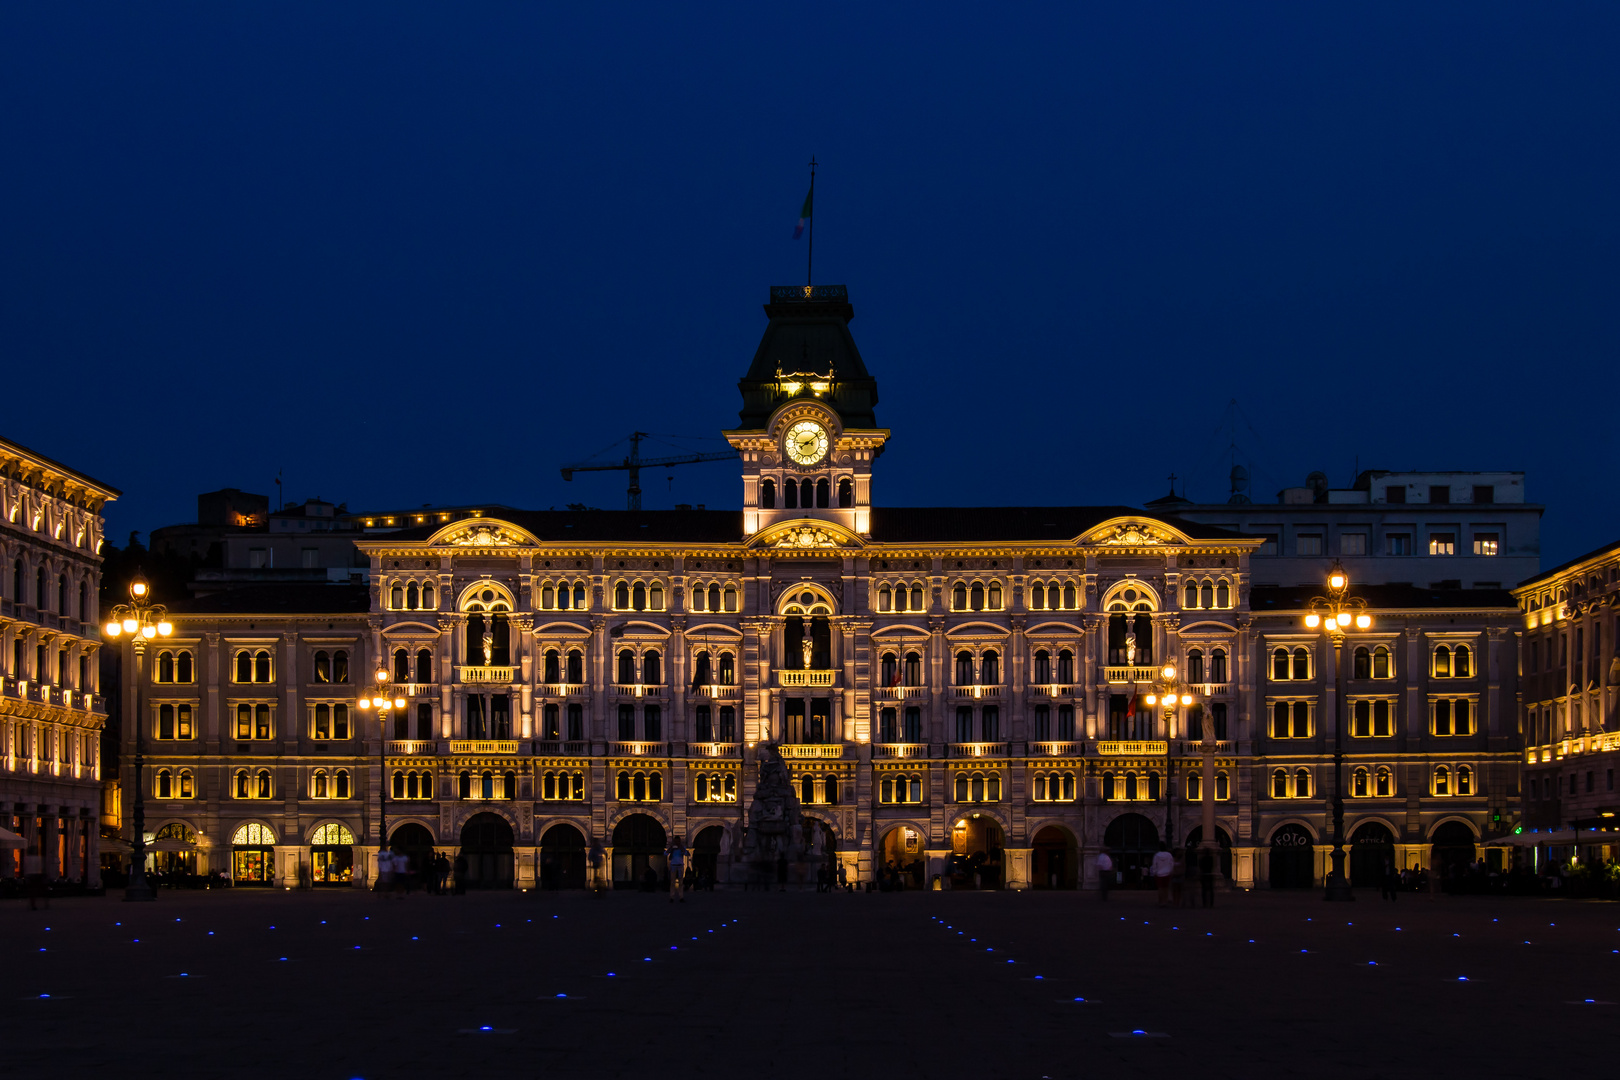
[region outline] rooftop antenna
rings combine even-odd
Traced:
[[[817,163],[813,155],[810,164],[810,188],[802,207],[799,222],[794,234],[795,239],[807,229],[809,233],[807,248],[807,279],[806,296],[808,300],[813,282],[813,205],[815,173]]]

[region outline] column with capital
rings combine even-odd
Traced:
[[[517,630],[520,651],[519,688],[520,738],[527,740],[534,738],[533,702],[536,667],[533,613],[519,612],[510,617]],[[525,591],[528,586],[525,578]]]
[[[436,649],[440,704],[439,738],[446,740],[455,738],[454,681],[457,651],[464,630],[465,616],[455,612],[442,612],[437,616],[440,633]]]

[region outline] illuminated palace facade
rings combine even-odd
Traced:
[[[764,338],[745,377],[740,425],[727,433],[743,473],[741,510],[510,512],[363,537],[370,584],[247,587],[176,606],[176,634],[151,669],[146,818],[200,868],[228,869],[238,881],[360,883],[369,879],[384,818],[391,843],[416,858],[464,852],[474,883],[581,886],[590,845],[601,844],[615,884],[638,882],[676,836],[723,886],[749,880],[745,831],[762,754],[783,759],[806,817],[853,881],[895,868],[909,884],[1094,887],[1096,850],[1109,847],[1133,878],[1163,839],[1179,847],[1199,834],[1203,732],[1217,739],[1211,796],[1235,883],[1299,885],[1321,880],[1326,860],[1334,714],[1331,645],[1303,624],[1310,591],[1252,585],[1249,563],[1264,540],[1129,507],[885,508],[873,505],[874,465],[891,433],[875,423],[876,387],[847,329],[852,311],[842,287],[773,289]],[[1345,644],[1346,826],[1369,855],[1426,865],[1450,825],[1474,843],[1516,794],[1516,609],[1495,589],[1446,604],[1408,588]],[[1158,680],[1169,663],[1191,702],[1166,710]],[[380,671],[388,715],[358,707]]]
[[[102,507],[120,492],[24,447],[0,439],[0,693],[0,826],[17,834],[42,857],[47,878],[100,886],[99,820],[102,792],[99,747],[107,712],[99,691],[98,599],[103,535]],[[22,874],[24,851],[0,848],[0,879]]]

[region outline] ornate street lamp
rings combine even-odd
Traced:
[[[109,639],[126,636],[133,656],[135,703],[131,721],[136,727],[134,778],[133,830],[131,868],[125,891],[125,901],[154,901],[155,891],[145,876],[144,801],[143,773],[145,732],[147,721],[144,712],[145,687],[144,660],[147,642],[154,638],[171,636],[173,629],[165,605],[151,603],[149,583],[138,574],[129,584],[131,603],[115,605],[104,628]]]
[[[386,823],[386,803],[388,784],[385,753],[388,736],[388,723],[391,710],[405,708],[407,703],[403,697],[388,697],[389,672],[380,662],[374,674],[375,690],[371,697],[361,697],[356,704],[363,713],[374,709],[379,719],[379,858],[388,850]]]
[[[1176,708],[1194,705],[1195,699],[1186,686],[1179,682],[1177,669],[1172,663],[1166,663],[1160,668],[1154,683],[1153,691],[1145,695],[1144,702],[1150,708],[1159,707],[1162,711],[1166,739],[1172,738]],[[1165,796],[1166,800],[1165,841],[1167,847],[1173,847],[1173,832],[1172,819],[1175,785],[1174,758],[1167,754],[1166,763]]]
[[[1314,629],[1320,626],[1332,643],[1335,681],[1334,738],[1333,850],[1324,899],[1330,901],[1346,901],[1354,899],[1345,868],[1343,821],[1343,676],[1341,655],[1344,638],[1353,622],[1356,629],[1366,631],[1373,622],[1363,599],[1347,596],[1349,578],[1336,559],[1327,580],[1328,595],[1311,598],[1305,620],[1306,626]]]

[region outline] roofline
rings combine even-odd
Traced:
[[[49,457],[11,440],[0,437],[0,446],[31,458],[43,465],[56,470],[93,488],[104,497],[105,501],[115,501],[123,492]]]
[[[1519,590],[1527,590],[1565,572],[1582,563],[1600,558],[1608,554],[1620,553],[1620,541],[1613,541],[1605,545],[1524,580],[1510,590],[1517,594]]]

